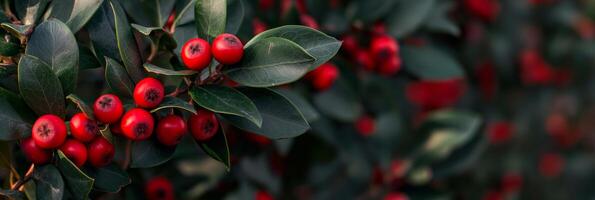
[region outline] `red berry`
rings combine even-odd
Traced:
[[[223,64],[228,65],[234,64],[240,61],[243,55],[243,45],[239,38],[232,34],[225,33],[219,35],[213,40],[212,49],[212,53],[214,58],[219,62]]]
[[[378,71],[381,75],[390,76],[391,76],[397,73],[401,68],[402,61],[401,61],[400,57],[395,55],[380,63],[380,64],[378,67]]]
[[[259,0],[258,7],[261,11],[266,11],[270,9],[274,6],[274,0]]]
[[[115,152],[114,146],[106,139],[104,137],[98,136],[100,137],[97,137],[88,144],[88,158],[91,165],[95,167],[102,167],[108,165],[112,160],[114,156]]]
[[[87,159],[87,150],[86,146],[82,143],[74,139],[68,139],[60,148],[60,150],[64,153],[66,157],[72,161],[77,167],[82,167],[86,161]]]
[[[37,119],[32,128],[32,137],[35,142],[37,146],[46,149],[54,149],[58,147],[63,144],[66,138],[67,134],[67,129],[65,124],[63,120],[57,116],[49,114],[44,115]]]
[[[514,126],[509,122],[503,121],[499,122],[494,122],[489,125],[488,126],[488,130],[487,128],[488,134],[489,142],[493,144],[499,144],[508,141],[512,135]]]
[[[124,136],[131,140],[145,140],[151,136],[154,128],[154,119],[151,114],[147,111],[139,108],[135,108],[130,110],[125,113],[121,120],[121,126],[122,132]]]
[[[170,115],[163,118],[158,122],[156,130],[157,137],[158,141],[164,145],[171,146],[175,145],[179,143],[181,138],[187,129],[186,124],[182,117],[174,115]]]
[[[257,35],[267,30],[267,25],[263,22],[258,19],[254,18],[252,22],[253,30],[253,34],[256,35]]]
[[[176,14],[175,10],[171,12],[164,26],[167,30],[168,29],[172,26],[174,21],[175,21],[176,15]]]
[[[205,68],[210,64],[211,60],[211,51],[210,46],[208,42],[200,38],[194,38],[187,41],[184,45],[181,50],[181,54],[182,60],[188,69],[195,70],[199,71]]]
[[[313,17],[309,15],[303,14],[304,15],[300,15],[300,20],[302,24],[313,29],[319,29],[319,25]]]
[[[191,133],[196,140],[201,141],[207,141],[213,137],[218,131],[219,127],[218,120],[213,112],[206,110],[202,109],[196,114],[191,116],[188,121],[189,128]]]
[[[468,11],[472,14],[487,21],[494,21],[498,15],[500,11],[500,6],[497,0],[465,0],[465,5]]]
[[[48,163],[51,160],[52,156],[52,152],[49,150],[44,149],[37,146],[35,142],[32,138],[28,138],[21,141],[21,149],[23,152],[26,158],[33,163],[39,165]]]
[[[523,82],[528,85],[541,85],[550,83],[552,81],[555,72],[552,68],[543,58],[536,50],[526,50],[521,53],[520,58],[521,77]]]
[[[355,62],[366,71],[370,71],[374,70],[375,66],[370,54],[367,50],[361,49],[359,49],[355,51]]]
[[[377,62],[382,62],[396,55],[399,51],[399,47],[397,41],[392,37],[388,35],[382,34],[383,35],[378,35],[373,37],[370,43],[370,53],[373,59]]]
[[[260,190],[255,193],[255,200],[274,200],[274,197],[269,193],[266,191]]]
[[[426,109],[433,109],[445,107],[450,106],[457,102],[460,97],[464,94],[465,90],[465,86],[464,82],[460,79],[450,79],[452,80],[429,81],[423,81],[411,83],[406,86],[406,95],[408,100]]]
[[[517,192],[519,191],[522,185],[522,182],[523,180],[521,175],[513,172],[514,173],[509,173],[504,175],[501,180],[501,186],[502,190],[506,193]]]
[[[112,94],[104,94],[97,99],[94,104],[93,108],[96,119],[101,122],[108,124],[110,124],[118,121],[124,110],[121,100],[116,96]]]
[[[563,158],[558,154],[556,153],[547,153],[542,155],[539,161],[539,172],[540,172],[542,176],[549,177],[555,177],[559,176],[562,171],[564,162]]]
[[[123,133],[121,127],[121,123],[119,120],[118,122],[111,124],[110,125],[110,130],[112,134],[117,135],[122,135]]]
[[[356,121],[356,128],[361,135],[364,136],[369,136],[374,133],[375,129],[375,122],[373,118],[369,116],[365,115],[361,117]]]
[[[321,91],[325,90],[331,87],[339,76],[339,71],[337,67],[333,64],[329,63],[325,63],[314,70],[308,73],[307,78],[310,80],[313,87],[318,90]]]
[[[99,130],[97,123],[93,120],[89,119],[84,113],[77,113],[71,118],[70,123],[70,127],[71,135],[76,139],[82,142],[88,142],[92,140],[98,134]]]
[[[161,177],[155,177],[148,181],[145,186],[145,191],[146,199],[151,200],[171,200],[175,199],[175,197],[174,188],[172,184],[167,178],[163,177],[159,176]]]
[[[408,200],[409,198],[405,194],[397,192],[390,192],[392,193],[388,193],[384,198],[384,200]]]
[[[162,101],[164,97],[164,87],[162,83],[158,80],[154,78],[145,78],[136,84],[133,95],[135,104],[139,107],[144,108],[153,108],[158,106]]]
[[[359,45],[355,36],[353,35],[344,35],[342,39],[343,42],[341,48],[350,54],[353,54],[358,50],[359,46]]]

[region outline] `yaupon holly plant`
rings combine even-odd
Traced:
[[[304,133],[311,128],[300,107],[278,87],[294,82],[307,75],[314,88],[324,90],[332,86],[339,75],[337,67],[327,62],[338,52],[341,42],[317,30],[303,26],[290,25],[269,29],[243,41],[236,35],[244,19],[244,3],[240,0],[193,0],[144,2],[136,0],[41,1],[2,0],[3,9],[0,15],[3,39],[0,43],[1,74],[0,95],[0,132],[3,166],[9,169],[1,195],[9,198],[50,199],[85,199],[119,191],[123,187],[140,180],[131,179],[128,174],[131,168],[151,168],[165,163],[177,153],[189,151],[177,148],[201,148],[207,155],[220,162],[229,170],[232,166],[226,131],[238,129],[272,139],[292,138]],[[174,199],[173,185],[164,177],[153,177],[145,186],[145,199]]]

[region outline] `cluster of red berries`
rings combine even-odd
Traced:
[[[396,40],[392,37],[382,32],[384,28],[377,28],[379,33],[374,33],[369,45],[368,49],[360,47],[355,35],[346,35],[343,39],[343,47],[346,51],[354,60],[354,62],[367,71],[375,71],[381,75],[390,76],[396,74],[401,69],[402,61],[399,55],[400,49]]]
[[[182,48],[181,53],[181,57],[183,62],[188,69],[200,71],[209,66],[213,56],[220,64],[229,65],[237,63],[243,58],[243,45],[239,38],[232,34],[224,33],[216,37],[213,41],[212,46],[205,40],[200,38],[194,38],[187,41]]]
[[[335,65],[331,63],[325,63],[314,70],[310,71],[305,77],[310,83],[314,89],[319,90],[317,91],[322,91],[326,90],[331,87],[334,83],[339,77],[339,71],[336,65]]]

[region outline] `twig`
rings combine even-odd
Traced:
[[[34,171],[35,167],[35,165],[33,164],[31,164],[28,170],[23,178],[19,180],[14,184],[11,186],[11,190],[19,190],[26,182],[30,180]]]

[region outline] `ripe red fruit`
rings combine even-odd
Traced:
[[[201,109],[196,115],[191,115],[188,121],[189,128],[191,133],[196,140],[201,141],[206,141],[210,139],[217,133],[219,126],[217,118],[213,112],[207,110]]]
[[[182,117],[174,115],[170,115],[163,118],[158,122],[156,130],[157,138],[160,143],[167,146],[172,146],[178,144],[181,138],[187,129],[186,124]]]
[[[373,37],[370,43],[370,53],[373,59],[377,62],[382,62],[394,56],[396,56],[399,51],[399,47],[397,41],[392,37],[388,35],[384,34],[380,35],[378,35]]]
[[[60,148],[60,150],[64,153],[66,157],[72,161],[77,167],[82,167],[86,161],[87,159],[87,150],[86,146],[82,143],[74,139],[68,139]]]
[[[371,57],[370,54],[367,50],[363,49],[359,49],[355,51],[355,62],[361,67],[365,70],[370,71],[374,70],[375,68],[374,62]]]
[[[47,163],[51,160],[52,156],[52,152],[49,150],[44,149],[37,146],[35,142],[32,138],[27,138],[23,140],[22,140],[20,145],[23,152],[26,158],[33,163],[39,165]]]
[[[271,194],[267,192],[262,190],[258,190],[255,194],[255,200],[274,200],[274,198]]]
[[[151,200],[171,200],[175,199],[174,188],[172,184],[167,178],[163,177],[159,176],[161,177],[155,177],[151,179],[146,183],[145,187],[145,191],[146,199]]]
[[[88,156],[89,162],[92,166],[97,167],[102,167],[108,165],[112,160],[115,154],[115,150],[113,145],[106,139],[104,137],[98,136],[100,137],[97,137],[88,144]]]
[[[306,14],[302,14],[301,16],[300,14],[300,20],[302,24],[313,29],[319,29],[319,25],[316,21],[312,16]]]
[[[549,177],[555,177],[559,176],[562,171],[564,162],[563,158],[558,154],[554,153],[547,153],[542,155],[539,161],[539,165],[538,167],[540,172],[542,176]]]
[[[339,71],[337,67],[333,64],[329,63],[325,63],[316,69],[312,71],[307,74],[306,78],[309,79],[313,87],[318,90],[321,91],[325,90],[331,87],[339,76]]]
[[[408,200],[409,198],[405,194],[397,192],[390,192],[392,193],[388,193],[384,198],[384,200]]]
[[[508,141],[512,135],[514,127],[513,126],[510,122],[502,121],[500,122],[494,122],[489,125],[487,129],[488,133],[489,142],[492,144],[499,144]]]
[[[357,120],[355,125],[358,132],[359,133],[363,136],[369,136],[374,133],[375,129],[375,122],[373,118],[369,116],[365,115],[363,116],[362,116]]]
[[[92,140],[98,134],[99,130],[97,123],[93,120],[89,119],[84,113],[77,113],[71,118],[70,123],[70,127],[71,135],[76,139],[82,142],[88,142]]]
[[[93,108],[94,114],[97,120],[104,123],[109,124],[113,123],[118,121],[124,110],[121,100],[116,96],[112,94],[104,94],[97,99],[94,104]]]
[[[152,135],[154,127],[154,119],[148,111],[139,108],[135,108],[130,110],[125,113],[121,120],[121,127],[123,135],[127,138],[131,140],[144,140],[148,138]]]
[[[359,49],[359,45],[355,36],[350,34],[348,35],[343,36],[342,40],[343,42],[341,46],[341,48],[350,54],[355,54],[355,52]]]
[[[508,193],[515,192],[519,191],[522,185],[522,182],[523,180],[521,175],[517,173],[512,172],[509,172],[502,177],[501,182],[501,187],[503,191],[503,192]]]
[[[469,12],[474,15],[487,21],[494,21],[498,15],[500,11],[500,6],[497,0],[465,0],[464,4]]]
[[[144,108],[153,108],[158,106],[162,101],[164,97],[164,87],[162,83],[158,80],[154,78],[145,78],[136,84],[133,94],[134,101],[137,106]]]
[[[459,79],[450,79],[452,80],[434,81],[423,81],[411,83],[406,86],[406,93],[407,99],[413,103],[418,105],[426,109],[435,109],[450,106],[457,102],[459,98],[463,95],[465,90],[465,86],[463,81]]]
[[[187,41],[184,45],[181,50],[181,54],[182,60],[188,69],[195,70],[199,71],[205,68],[210,64],[211,60],[211,51],[210,46],[208,42],[200,38],[194,38]]]
[[[540,85],[547,84],[551,82],[554,76],[554,71],[551,67],[536,50],[526,50],[521,53],[520,57],[520,61],[521,77],[523,82],[528,85]]]
[[[263,32],[267,30],[267,25],[265,23],[258,19],[254,18],[252,22],[253,32],[254,35],[258,35],[258,34]]]
[[[401,68],[401,66],[402,62],[400,57],[395,55],[380,63],[378,67],[378,71],[381,75],[390,76],[391,76],[397,73]]]
[[[475,74],[477,78],[479,88],[480,88],[484,98],[488,99],[492,99],[495,95],[497,90],[498,83],[497,74],[496,70],[491,62],[484,62],[479,65],[476,69]]]
[[[243,47],[244,47],[242,43],[238,37],[232,34],[225,33],[219,35],[213,40],[212,49],[212,53],[216,60],[221,63],[225,65],[235,64],[240,61],[243,55]]]
[[[32,128],[32,137],[35,142],[37,146],[46,149],[54,149],[58,147],[63,144],[66,138],[67,134],[67,129],[65,124],[63,120],[57,116],[49,114],[44,115],[37,119]]]

